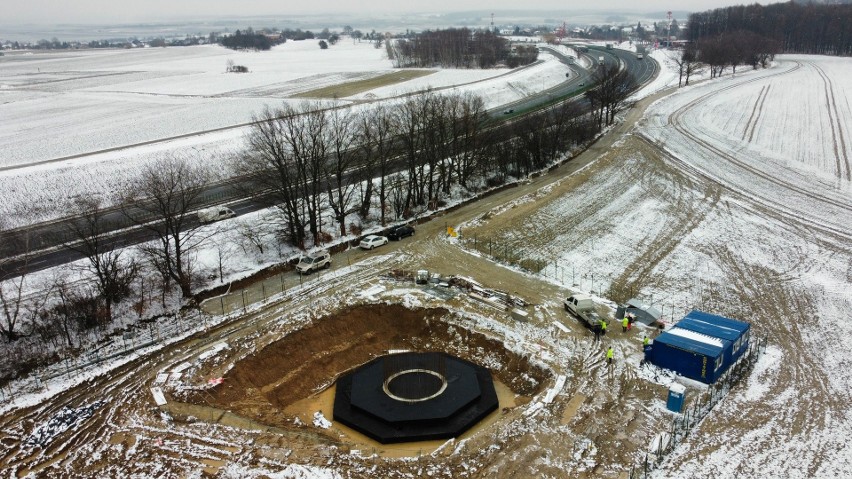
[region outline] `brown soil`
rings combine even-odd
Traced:
[[[443,351],[468,360],[481,363],[486,352],[500,357],[504,366],[494,372],[498,379],[511,387],[515,394],[531,396],[537,393],[550,374],[530,364],[528,359],[506,350],[502,343],[468,330],[459,335],[457,327],[441,320],[451,314],[445,309],[409,309],[400,305],[381,304],[353,306],[316,321],[310,326],[292,333],[238,362],[224,377],[224,383],[212,390],[190,395],[189,401],[221,408],[275,427],[291,427],[294,418],[284,412],[285,407],[326,389],[339,376],[390,350]],[[530,376],[535,382],[521,379]]]

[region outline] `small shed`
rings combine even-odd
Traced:
[[[632,298],[625,305],[619,305],[616,311],[616,318],[623,318],[626,313],[630,313],[634,316],[636,321],[640,322],[647,325],[652,325],[659,322],[661,318],[661,314],[660,310],[636,298]]]
[[[712,384],[728,370],[746,351],[749,342],[750,324],[720,316],[693,310],[673,327],[654,339],[653,346],[646,350],[645,359],[649,362],[664,368],[670,369],[685,377]]]

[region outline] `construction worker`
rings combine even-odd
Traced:
[[[606,354],[607,364],[610,365],[612,364],[614,352],[612,347],[610,346],[607,351]]]
[[[622,320],[622,324],[623,332],[627,332],[629,324],[629,320],[627,315],[625,313],[625,315]]]
[[[595,342],[601,341],[600,340],[601,330],[601,326],[600,321],[595,325],[594,330]]]
[[[605,320],[601,320],[600,323],[601,331],[601,335],[605,335],[606,334],[607,324]]]
[[[650,342],[650,339],[649,339],[646,334],[643,339],[643,349],[648,346],[649,346]]]

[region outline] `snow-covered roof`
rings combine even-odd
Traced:
[[[670,334],[717,347],[721,348],[724,346],[722,341],[723,340],[681,328],[675,327],[667,331]]]

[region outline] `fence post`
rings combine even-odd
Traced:
[[[265,287],[265,283],[263,282],[261,282],[262,290],[262,292],[264,300],[266,300],[267,299],[266,294]]]
[[[245,293],[245,289],[243,289],[242,291],[241,289],[241,294],[243,306],[244,311],[245,313],[246,308]]]
[[[220,296],[220,304],[222,312],[222,315],[226,314],[225,313],[224,300],[224,296]]]

